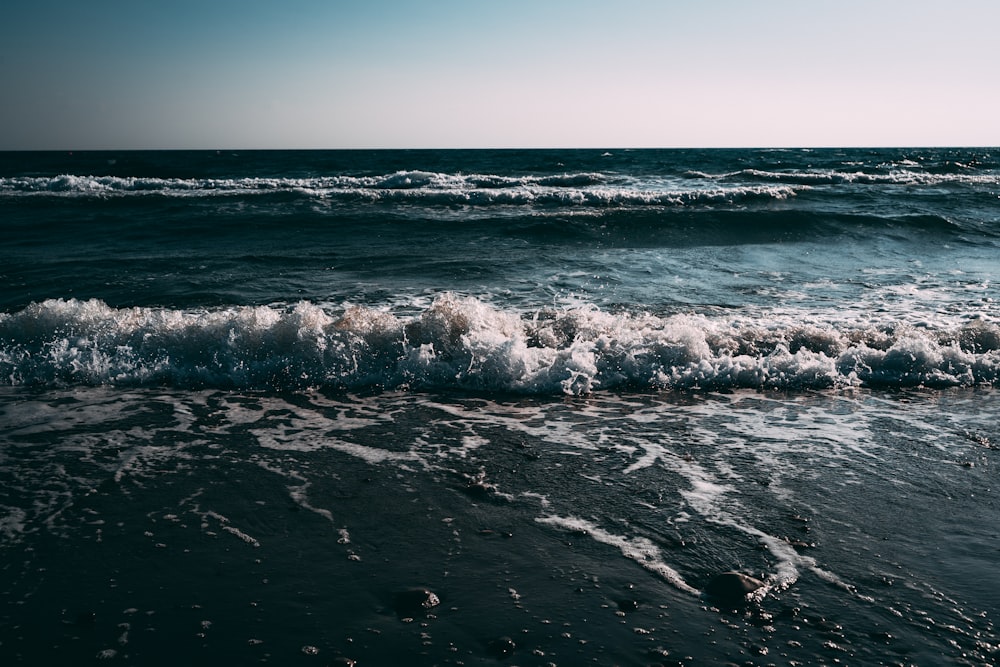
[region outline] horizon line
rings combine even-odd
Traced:
[[[549,150],[568,151],[573,150],[636,151],[667,150],[858,150],[915,149],[1000,149],[1000,144],[879,144],[861,145],[839,144],[817,144],[813,145],[759,145],[703,146],[689,145],[667,146],[486,146],[469,147],[439,146],[390,147],[386,146],[358,147],[314,147],[310,148],[296,147],[207,147],[203,148],[189,147],[158,148],[154,147],[126,148],[0,148],[0,153],[67,153],[124,152],[214,152],[218,153],[239,151],[254,152],[277,151],[434,151],[545,151]]]

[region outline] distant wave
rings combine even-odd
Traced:
[[[0,179],[0,197],[77,197],[101,199],[136,196],[187,197],[226,197],[291,193],[319,199],[454,206],[526,205],[584,207],[645,206],[672,206],[705,203],[735,202],[751,199],[779,200],[794,196],[799,188],[783,185],[737,185],[715,184],[708,187],[671,188],[628,185],[598,173],[571,173],[541,176],[507,176],[484,174],[453,174],[419,171],[400,171],[388,175],[297,178],[170,179],[110,176],[91,176],[17,177]]]
[[[755,169],[746,169],[738,171],[714,174],[691,170],[688,175],[693,178],[699,178],[722,182],[736,181],[743,182],[749,181],[770,182],[811,186],[827,184],[878,184],[932,186],[951,184],[986,185],[1000,185],[1000,174],[992,173],[931,172],[906,169],[894,169],[883,172],[849,171],[829,169],[780,171],[770,171]]]
[[[807,324],[785,314],[757,320],[697,315],[656,316],[644,313],[613,313],[587,308],[520,313],[498,309],[477,299],[444,294],[422,312],[406,317],[357,305],[334,311],[306,302],[290,306],[247,306],[195,311],[154,308],[113,308],[100,301],[48,300],[0,317],[0,383],[21,386],[95,385],[201,387],[280,390],[320,387],[345,390],[367,389],[456,390],[538,394],[586,394],[598,391],[746,388],[807,389],[855,386],[947,386],[1000,385],[1000,326],[979,319],[960,326],[914,327],[901,323],[861,326],[834,320]]]

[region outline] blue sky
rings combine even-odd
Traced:
[[[190,0],[8,0],[0,12],[0,149],[522,147],[578,147],[1000,145],[1000,38],[1000,3],[993,0],[730,0],[486,1],[286,0],[279,2]]]

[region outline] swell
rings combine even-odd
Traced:
[[[343,232],[355,223],[414,222],[435,224],[458,235],[484,221],[516,236],[523,227],[540,239],[576,238],[581,233],[622,244],[731,244],[799,240],[842,234],[968,234],[971,238],[1000,235],[996,217],[990,217],[996,195],[991,185],[1000,183],[996,174],[932,173],[903,169],[877,173],[806,170],[775,171],[754,168],[714,175],[688,171],[683,178],[664,176],[624,176],[612,171],[563,171],[559,173],[506,175],[482,172],[403,170],[387,173],[298,177],[176,178],[125,176],[19,176],[0,178],[0,196],[10,215],[6,224],[31,230],[42,215],[49,225],[78,224],[90,218],[114,223],[117,216],[133,229],[147,220],[163,219],[167,229],[196,227],[202,222],[207,234],[214,235],[220,222],[234,217],[262,232],[288,222]],[[920,187],[901,201],[890,191],[893,186]],[[859,183],[877,184],[876,193],[853,187]]]
[[[419,312],[407,315],[357,306],[332,309],[306,302],[288,306],[248,306],[189,311],[155,308],[111,308],[101,301],[49,300],[0,317],[0,383],[33,387],[77,385],[207,387],[279,391],[318,387],[336,390],[392,389],[396,390],[496,392],[553,395],[597,392],[743,388],[814,389],[856,386],[935,387],[1000,384],[1000,327],[995,323],[974,319],[963,324],[916,328],[900,322],[863,326],[831,318],[808,324],[789,314],[757,317],[612,313],[590,308],[520,312],[498,309],[478,299],[444,295]]]
[[[443,234],[453,240],[484,236],[523,238],[542,243],[588,243],[634,246],[738,245],[759,243],[804,242],[839,236],[862,240],[885,234],[901,240],[939,236],[974,243],[979,239],[1000,235],[1000,229],[986,220],[969,221],[940,212],[865,211],[861,200],[787,199],[795,193],[750,187],[725,190],[651,192],[601,187],[586,191],[570,185],[533,190],[523,186],[455,191],[399,187],[390,190],[354,191],[333,196],[295,189],[233,189],[218,193],[167,195],[157,189],[119,196],[19,197],[6,202],[8,244],[47,245],[68,241],[87,247],[97,238],[106,244],[120,238],[123,249],[131,252],[150,243],[174,246],[255,242],[283,246],[291,238],[308,232],[317,244],[337,240],[336,246],[380,233],[400,240]]]
[[[46,198],[96,199],[103,200],[130,197],[208,198],[255,197],[302,197],[320,201],[451,206],[629,207],[729,203],[755,200],[779,200],[794,196],[796,189],[786,186],[750,185],[714,185],[710,187],[665,187],[639,183],[632,184],[595,172],[508,176],[489,174],[467,174],[414,171],[401,171],[389,174],[368,176],[335,176],[302,178],[266,177],[204,179],[172,179],[140,177],[59,175],[0,178],[0,196],[7,199]]]
[[[943,216],[931,214],[881,215],[790,208],[785,210],[737,209],[722,209],[621,212],[611,212],[589,221],[585,218],[556,218],[548,221],[532,220],[536,239],[545,238],[555,241],[566,235],[576,239],[585,228],[591,237],[605,244],[627,246],[678,247],[704,245],[734,246],[757,244],[808,242],[842,237],[869,242],[880,235],[905,240],[925,238],[939,238],[954,239],[966,231],[963,226]],[[978,235],[985,230],[975,230]]]
[[[806,169],[770,170],[754,168],[715,174],[698,171],[687,172],[690,177],[720,182],[761,182],[808,186],[847,184],[873,185],[938,186],[954,185],[985,186],[1000,185],[1000,174],[993,172],[974,172],[972,168],[930,169],[895,168],[882,170],[864,169]]]

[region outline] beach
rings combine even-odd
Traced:
[[[524,151],[212,151],[0,154],[0,209],[4,210],[0,305],[0,657],[3,663],[243,664],[600,665],[989,665],[1000,657],[998,450],[1000,163],[989,149],[607,150]],[[748,591],[720,589],[726,573],[739,573]]]

